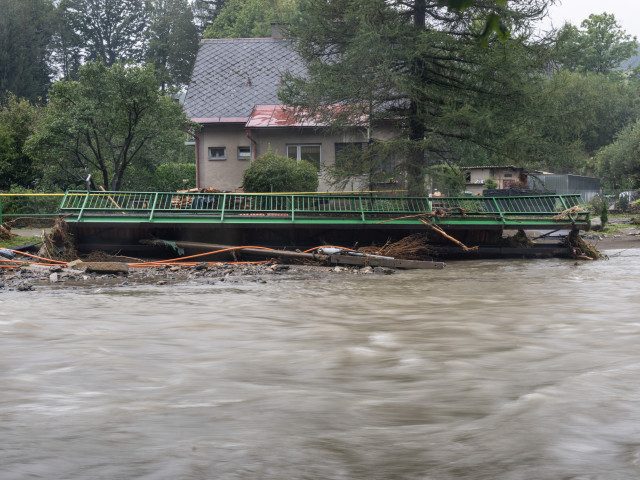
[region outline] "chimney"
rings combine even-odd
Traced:
[[[284,25],[280,23],[271,23],[271,38],[275,38],[280,39],[284,38],[281,28]]]

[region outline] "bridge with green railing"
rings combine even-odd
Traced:
[[[425,219],[444,228],[456,229],[475,228],[498,229],[585,228],[589,221],[589,210],[584,206],[580,195],[545,195],[502,197],[419,197],[381,196],[370,194],[267,194],[199,193],[68,191],[62,199],[59,212],[68,222],[79,224],[101,223],[118,224],[134,223],[179,225],[184,224],[265,225],[340,225],[344,227],[368,225],[406,226],[420,225]]]

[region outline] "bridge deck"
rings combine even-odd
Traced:
[[[105,223],[190,224],[261,225],[329,225],[346,227],[360,225],[403,226],[420,225],[421,214],[443,228],[523,228],[585,228],[589,220],[589,210],[581,207],[582,201],[580,195],[559,195],[500,197],[384,197],[361,194],[245,194],[219,193],[111,192],[68,191],[61,202],[60,211],[70,223]]]

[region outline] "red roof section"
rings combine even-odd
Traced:
[[[261,128],[284,127],[312,127],[327,126],[322,123],[305,118],[301,118],[296,115],[293,108],[282,105],[255,105],[246,125],[247,128]]]

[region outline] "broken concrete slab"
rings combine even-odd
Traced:
[[[129,270],[129,265],[124,263],[118,262],[83,262],[81,268],[84,268],[87,273],[94,273],[117,274],[121,273],[124,274],[128,274]]]
[[[67,267],[70,268],[76,268],[80,269],[84,268],[84,263],[82,260],[78,259],[71,262],[67,263]]]

